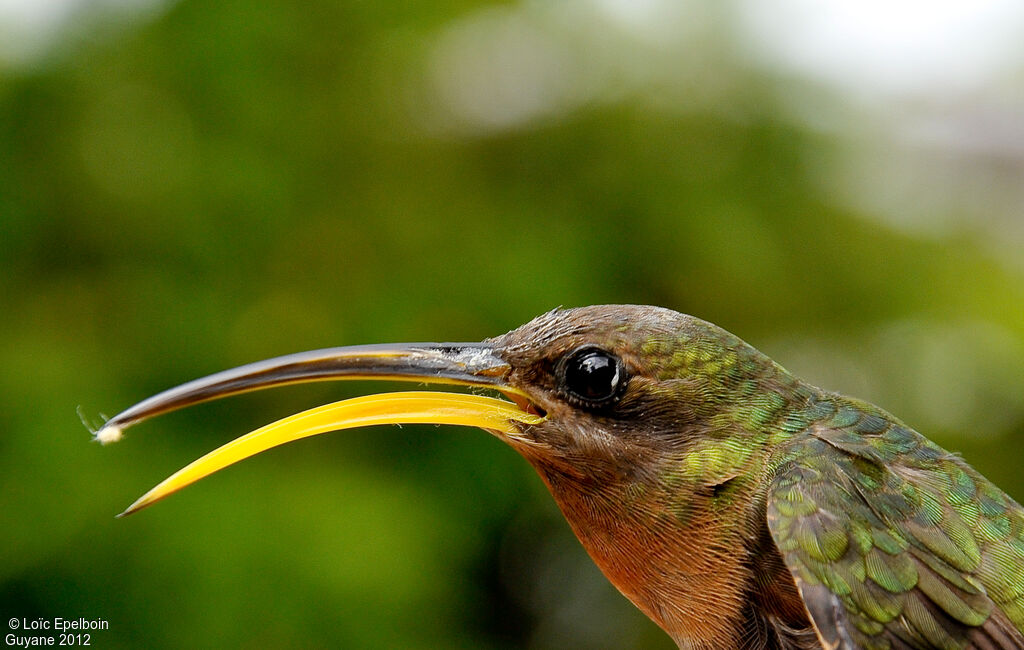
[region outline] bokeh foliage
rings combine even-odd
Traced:
[[[501,333],[552,307],[611,302],[652,303],[692,313],[728,328],[814,381],[873,400],[967,459],[1019,500],[1024,496],[1024,281],[967,232],[929,238],[895,230],[836,201],[817,173],[841,156],[843,139],[794,120],[783,101],[793,86],[730,60],[727,33],[698,39],[700,75],[675,74],[670,50],[645,84],[610,83],[606,94],[488,129],[446,114],[429,80],[439,74],[432,46],[450,23],[481,10],[475,3],[225,2],[185,0],[147,23],[80,34],[37,69],[0,71],[0,609],[6,617],[108,618],[112,630],[94,635],[97,647],[668,647],[667,639],[611,588],[589,562],[527,465],[499,443],[475,431],[413,427],[356,431],[297,443],[224,472],[137,516],[115,521],[112,516],[169,472],[233,436],[306,406],[390,386],[312,385],[241,397],[161,418],[131,431],[127,441],[106,449],[90,443],[75,407],[94,419],[184,380],[260,358],[331,345],[410,340],[475,340]],[[631,43],[613,42],[597,59],[630,52]]]

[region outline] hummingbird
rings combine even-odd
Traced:
[[[480,427],[504,441],[533,466],[586,551],[612,584],[686,650],[1024,649],[1024,509],[965,462],[875,405],[809,385],[739,338],[701,319],[652,306],[609,305],[553,310],[501,336],[474,343],[425,343],[349,346],[288,355],[213,374],[150,397],[109,420],[95,435],[103,443],[120,439],[124,429],[149,417],[204,401],[283,384],[332,379],[389,379],[490,389],[493,394],[425,391],[395,392],[354,398],[307,410],[251,432],[193,462],[146,493],[121,515],[132,513],[221,468],[272,447],[304,437],[354,427],[393,423],[431,423]]]

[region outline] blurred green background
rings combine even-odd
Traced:
[[[814,9],[807,3],[581,0],[562,3],[314,2],[5,0],[0,9],[0,616],[106,618],[111,629],[93,634],[95,647],[656,648],[671,644],[594,569],[527,463],[482,432],[451,428],[373,428],[303,441],[246,461],[124,521],[112,516],[177,468],[235,436],[296,410],[394,385],[319,384],[276,390],[210,404],[148,422],[110,448],[92,444],[75,411],[95,421],[162,389],[217,370],[289,352],[346,344],[416,340],[476,340],[501,333],[552,307],[614,302],[651,303],[698,315],[733,331],[812,382],[874,401],[965,458],[1018,500],[1024,499],[1024,62],[1020,11],[1005,3],[927,4],[905,16],[874,3]]]

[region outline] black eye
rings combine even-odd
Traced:
[[[626,381],[626,372],[619,358],[599,348],[587,346],[576,350],[563,359],[560,369],[560,376],[563,390],[570,396],[591,407],[603,406],[617,398]]]

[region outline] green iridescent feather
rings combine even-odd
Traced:
[[[835,648],[897,649],[1024,648],[1024,509],[961,460],[870,404],[823,393],[807,406],[823,415],[774,451],[776,469],[766,504],[770,532],[792,573],[821,638]]]

